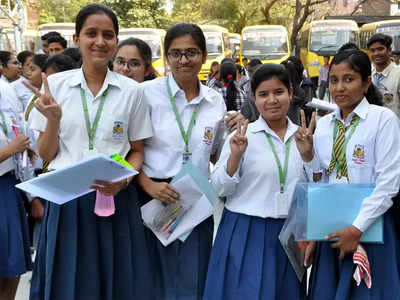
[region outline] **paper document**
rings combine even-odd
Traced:
[[[326,101],[315,98],[313,98],[312,101],[311,101],[306,104],[306,106],[318,109],[324,110],[330,112],[334,111],[337,107],[337,105]]]
[[[171,207],[156,199],[154,199],[141,207],[142,217],[146,226],[150,228],[164,246],[168,245],[186,233],[190,232],[194,228],[203,221],[212,215],[213,211],[213,205],[201,191],[190,175],[187,174],[171,184],[171,186],[179,193],[180,197],[179,204],[187,208],[175,228],[172,228],[171,232],[165,232],[165,230],[159,230],[158,223],[160,216],[162,216],[165,211],[166,207]]]
[[[86,194],[94,190],[89,188],[95,180],[114,181],[119,181],[128,177],[138,174],[138,172],[123,165],[103,154],[96,154],[96,155],[71,166],[50,172],[25,182],[16,185],[17,188],[57,204],[63,204],[76,198]]]

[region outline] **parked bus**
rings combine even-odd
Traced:
[[[365,24],[361,27],[360,32],[360,48],[368,54],[368,50],[367,45],[369,38],[376,33],[382,33],[390,36],[393,38],[392,47],[392,51],[400,51],[400,20],[389,20],[387,21],[383,21]]]
[[[351,42],[359,46],[359,30],[356,22],[351,20],[322,20],[320,21],[313,21],[310,23],[305,25],[300,35],[300,39],[298,45],[300,49],[300,58],[308,75],[313,81],[315,85],[317,85],[320,67],[323,62],[323,56],[334,56],[339,48],[346,43]]]
[[[244,57],[250,60],[253,59],[260,59],[264,63],[280,63],[288,58],[291,52],[287,29],[283,26],[279,25],[259,25],[255,26],[251,26],[245,27],[242,31],[242,39],[240,57],[241,64]]]
[[[203,82],[207,80],[207,77],[210,71],[210,68],[213,61],[221,62],[225,57],[232,57],[232,52],[230,48],[229,41],[229,32],[226,28],[216,25],[200,25],[201,28],[205,36],[206,40],[206,45],[208,53],[208,56],[206,61],[203,65],[201,70],[199,74],[199,79]]]
[[[75,32],[75,23],[49,23],[41,25],[40,25],[38,29],[38,33],[36,41],[36,52],[42,49],[42,45],[41,36],[42,36],[47,33],[52,31],[56,31],[60,33],[67,41],[67,47],[72,47],[74,46],[73,39],[73,35]]]
[[[121,41],[131,37],[138,38],[146,42],[150,47],[152,51],[152,57],[153,61],[152,64],[154,68],[160,76],[164,76],[166,72],[164,57],[164,46],[163,46],[165,34],[166,34],[165,30],[152,28],[125,28],[120,30],[119,35],[119,40]]]

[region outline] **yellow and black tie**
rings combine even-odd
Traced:
[[[354,114],[351,121],[350,125],[344,126],[342,122],[338,120],[336,120],[338,131],[336,139],[334,142],[332,156],[330,163],[327,170],[327,174],[330,175],[333,171],[335,166],[342,165],[341,170],[337,170],[337,177],[339,180],[342,176],[348,178],[348,174],[346,156],[343,157],[343,161],[339,161],[340,157],[345,145],[345,134],[346,130],[350,127],[356,122],[359,117]]]

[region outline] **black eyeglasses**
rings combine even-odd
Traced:
[[[182,57],[183,56],[185,56],[186,59],[194,61],[192,60],[194,60],[203,52],[199,50],[194,48],[190,48],[184,51],[181,51],[177,49],[173,49],[168,52],[167,54],[169,58],[175,61],[179,61]]]
[[[123,67],[124,67],[126,64],[129,69],[139,68],[138,67],[142,66],[142,63],[139,61],[135,59],[134,59],[127,61],[123,60],[125,59],[119,58],[118,57],[114,59],[114,64],[115,62],[118,66]]]

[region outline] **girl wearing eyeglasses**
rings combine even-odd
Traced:
[[[150,47],[147,43],[140,39],[134,38],[129,38],[119,43],[115,57],[113,61],[113,70],[116,72],[131,78],[140,83],[147,80],[151,80],[156,78],[156,73],[152,65],[152,52]]]
[[[196,24],[180,23],[170,27],[165,37],[164,47],[166,55],[166,59],[171,71],[168,75],[142,84],[144,95],[150,106],[150,112],[153,129],[153,137],[145,140],[144,147],[144,159],[142,171],[139,175],[138,182],[143,190],[140,199],[146,202],[154,198],[164,203],[172,203],[179,200],[179,195],[169,184],[172,178],[180,171],[185,160],[189,160],[205,174],[209,175],[209,163],[213,158],[220,143],[223,126],[223,119],[226,109],[222,96],[214,90],[202,85],[198,78],[198,74],[207,57],[206,43],[203,32]],[[147,230],[148,242],[152,250],[153,266],[156,277],[154,281],[154,288],[157,293],[157,299],[173,299],[177,300],[202,299],[204,286],[212,243],[213,231],[213,219],[210,217],[197,226],[185,241],[176,240],[165,248],[150,230]],[[192,126],[191,135],[185,140],[177,122],[181,122],[184,131],[188,133],[188,128]]]

